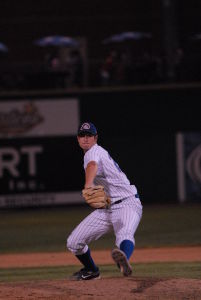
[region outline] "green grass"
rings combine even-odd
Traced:
[[[91,209],[85,206],[72,207],[51,208],[6,210],[0,210],[0,253],[7,253],[59,251],[65,251],[66,247],[66,238],[77,224],[87,215],[91,212]],[[135,237],[137,247],[153,247],[183,245],[201,245],[201,205],[196,204],[192,205],[152,205],[144,206],[143,216]],[[109,249],[113,247],[115,239],[113,233],[111,233],[92,243],[91,246],[92,249]]]
[[[161,263],[137,264],[133,265],[133,277],[137,278],[141,277],[156,278],[182,278],[201,279],[201,263],[180,263],[171,262],[167,263]],[[78,270],[78,267],[74,266],[62,267],[48,267],[26,268],[18,268],[0,269],[0,282],[8,282],[36,280],[52,280],[67,279],[74,272]],[[112,265],[101,265],[100,268],[102,278],[113,277],[120,277],[122,276],[116,266]]]
[[[169,205],[159,206],[155,205],[153,206],[149,206],[144,208],[144,214],[143,218],[136,235],[138,246],[143,247],[167,246],[182,245],[201,245],[201,205]]]

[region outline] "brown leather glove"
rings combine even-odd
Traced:
[[[99,185],[92,187],[83,189],[82,192],[82,194],[87,204],[94,208],[107,208],[109,207],[111,202],[110,199],[111,198],[108,198],[104,190],[104,187],[100,185]]]

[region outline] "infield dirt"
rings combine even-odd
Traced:
[[[0,283],[0,299],[12,300],[21,299],[31,300],[40,299],[58,300],[71,299],[118,299],[135,299],[158,300],[177,300],[184,299],[201,300],[201,280],[197,279],[176,279],[142,278],[130,277],[126,278],[122,277],[114,278],[109,277],[98,280],[79,282],[64,280],[54,280],[32,281],[9,283]],[[71,253],[66,252],[64,253],[43,253],[21,254],[4,254],[0,255],[0,268],[25,267],[71,265],[80,265]],[[166,262],[170,261],[185,262],[201,261],[201,247],[179,247],[175,248],[164,248],[142,249],[136,249],[135,253],[130,262],[142,263],[143,262]],[[97,264],[109,264],[113,263],[109,250],[104,251],[93,251],[93,256]]]

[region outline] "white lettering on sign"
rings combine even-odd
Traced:
[[[20,173],[18,168],[20,164],[22,155],[26,155],[27,159],[28,167],[28,175],[33,176],[35,176],[37,172],[36,163],[36,159],[37,155],[43,152],[43,150],[42,146],[25,146],[27,147],[22,147],[19,151],[13,148],[8,147],[4,148],[0,148],[0,178],[3,177],[4,171],[8,171],[12,177],[19,177]]]
[[[43,150],[41,146],[33,146],[35,147],[31,146],[33,147],[24,147],[21,149],[21,153],[26,154],[27,154],[28,158],[28,163],[29,169],[28,167],[29,175],[31,176],[35,176],[36,174],[36,155],[42,152],[42,150]]]
[[[0,149],[0,178],[3,177],[3,171],[7,169],[13,177],[18,177],[19,175],[17,168],[18,163],[19,165],[20,157],[18,153],[15,149],[11,148],[2,148],[4,149]]]

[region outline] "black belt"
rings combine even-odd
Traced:
[[[124,199],[120,199],[122,200],[118,200],[112,203],[111,205],[119,204],[120,203],[124,201]],[[139,198],[139,194],[135,194],[135,198]]]

